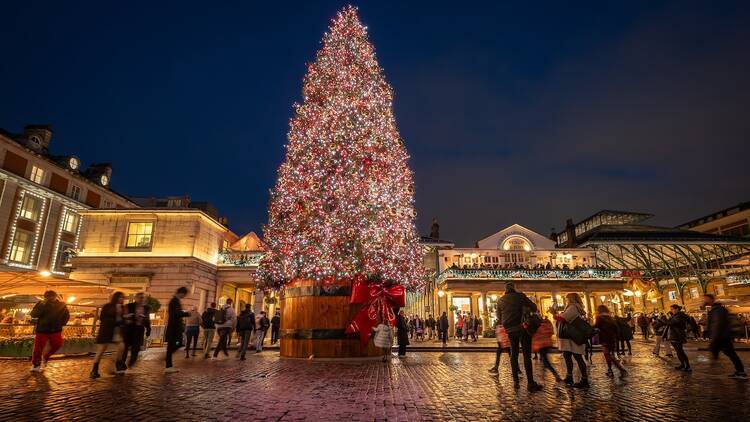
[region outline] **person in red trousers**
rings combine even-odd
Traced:
[[[63,326],[67,324],[70,316],[67,307],[64,302],[60,301],[56,292],[49,290],[44,293],[44,300],[37,303],[29,315],[36,320],[36,325],[34,347],[32,358],[32,371],[37,372],[43,369],[43,363],[45,367],[49,357],[62,347],[64,341],[62,333]],[[48,342],[49,346],[46,353],[43,352]]]

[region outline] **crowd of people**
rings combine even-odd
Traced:
[[[482,263],[460,264],[454,262],[449,268],[454,270],[459,269],[487,269],[510,270],[519,270],[540,271],[544,270],[549,271],[574,271],[597,270],[604,270],[607,268],[603,266],[594,267],[585,265],[580,265],[570,266],[566,264],[559,264],[553,265],[549,263],[543,265],[543,264],[528,265],[523,263]]]
[[[680,364],[674,369],[685,372],[693,371],[683,347],[692,331],[694,337],[708,338],[711,354],[717,359],[721,353],[729,358],[735,369],[730,378],[747,379],[743,364],[733,347],[733,341],[737,334],[737,319],[709,293],[703,296],[703,303],[710,310],[702,324],[686,314],[680,305],[672,304],[668,314],[617,317],[611,314],[606,305],[598,306],[595,322],[587,314],[581,298],[577,293],[567,293],[562,311],[551,308],[552,321],[538,312],[537,306],[524,294],[515,290],[513,283],[507,283],[505,293],[497,302],[496,336],[498,344],[494,365],[489,371],[494,374],[498,373],[502,354],[508,354],[515,388],[520,386],[521,373],[518,358],[522,355],[527,387],[531,392],[542,389],[534,380],[532,353],[540,360],[544,369],[551,372],[556,380],[576,388],[590,387],[586,360],[590,365],[593,345],[600,344],[609,376],[614,376],[613,367],[617,368],[621,378],[629,375],[619,358],[626,353],[633,354],[630,343],[637,325],[646,341],[654,333],[656,338],[653,353],[658,356],[664,346],[668,357],[675,353]],[[198,351],[206,358],[222,355],[228,357],[232,334],[238,333],[237,359],[244,360],[251,344],[256,353],[261,353],[267,332],[270,327],[272,345],[279,340],[280,315],[277,311],[270,320],[262,310],[257,316],[249,304],[237,315],[230,298],[219,308],[213,303],[201,314],[193,307],[185,311],[181,302],[188,293],[187,287],[180,287],[170,301],[164,340],[166,344],[165,373],[176,372],[173,362],[174,352],[185,347],[185,358],[195,357]],[[150,310],[143,293],[136,294],[133,301],[126,304],[123,292],[115,292],[101,310],[96,341],[97,346],[90,377],[98,379],[102,356],[109,350],[114,351],[115,374],[123,374],[136,364],[145,339],[151,332]],[[36,304],[30,314],[36,321],[36,334],[32,357],[32,371],[41,371],[51,356],[64,344],[62,329],[70,317],[66,305],[52,290],[45,292],[43,300]],[[424,321],[417,315],[407,317],[402,309],[396,317],[398,356],[404,356],[410,340],[422,341],[434,339],[447,343],[449,322],[445,311],[437,320],[431,314]],[[481,327],[481,319],[470,313],[459,313],[455,325],[455,339],[477,341],[477,334]],[[390,356],[394,332],[384,319],[374,329],[374,344],[384,350],[384,362]],[[548,358],[555,332],[565,366],[565,376],[561,377]],[[198,339],[202,329],[204,342],[199,348]],[[574,378],[574,361],[578,369],[578,382]],[[214,337],[218,337],[216,347],[212,349]]]
[[[181,348],[185,348],[185,358],[195,357],[198,351],[205,358],[216,358],[221,354],[228,358],[232,334],[237,333],[238,338],[237,359],[244,360],[251,345],[256,353],[261,353],[268,330],[271,329],[271,345],[279,341],[280,315],[277,311],[270,320],[263,310],[257,316],[248,303],[238,315],[234,309],[232,299],[227,299],[225,304],[217,308],[214,302],[201,314],[195,306],[185,311],[181,302],[189,292],[186,287],[180,287],[169,302],[164,340],[166,346],[165,373],[178,372],[173,365],[173,355]],[[131,303],[125,303],[125,293],[115,292],[99,313],[99,323],[95,340],[96,350],[90,376],[93,380],[100,377],[100,363],[106,351],[114,352],[115,374],[123,374],[136,364],[145,339],[151,335],[150,310],[144,293],[137,293]],[[42,371],[49,358],[61,348],[64,342],[62,331],[69,318],[67,307],[53,290],[45,292],[43,300],[36,304],[31,313],[36,320],[36,333],[32,358],[32,371]],[[199,334],[203,331],[203,341],[199,348]],[[216,337],[216,346],[212,347]]]

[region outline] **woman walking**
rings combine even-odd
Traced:
[[[532,337],[532,350],[534,353],[538,353],[539,357],[544,369],[549,370],[558,382],[562,380],[556,370],[551,364],[548,357],[548,354],[552,347],[552,343],[553,327],[551,321],[545,316],[537,330]]]
[[[192,342],[192,347],[193,351],[192,356],[195,356],[195,350],[197,349],[197,345],[201,321],[201,314],[197,310],[197,309],[194,305],[190,310],[186,320],[186,358],[190,358],[191,340]]]
[[[609,313],[609,309],[604,305],[597,306],[597,313],[598,313],[594,327],[599,329],[599,340],[608,369],[607,376],[614,376],[612,369],[613,364],[617,367],[620,372],[620,378],[627,376],[627,372],[616,357],[612,355],[615,349],[618,339],[618,324]]]
[[[488,371],[493,374],[499,374],[499,366],[500,360],[502,353],[507,353],[510,357],[510,351],[511,347],[510,340],[502,324],[498,319],[496,330],[497,347],[494,366]]]
[[[103,354],[111,345],[115,345],[115,361],[116,374],[120,375],[125,372],[126,367],[122,359],[124,350],[123,338],[121,332],[121,328],[124,322],[123,317],[123,306],[125,295],[119,291],[114,293],[108,303],[102,307],[99,319],[100,324],[98,333],[96,338],[97,348],[92,369],[90,373],[90,378],[95,379],[100,377],[99,368],[101,359]]]
[[[589,384],[586,364],[583,358],[583,354],[585,351],[585,342],[582,344],[576,344],[572,339],[564,338],[558,338],[558,347],[561,352],[562,350],[566,368],[565,384],[578,388],[589,388]],[[566,308],[560,315],[556,315],[555,318],[559,323],[558,334],[563,326],[572,322],[578,318],[583,318],[585,315],[584,307],[580,296],[576,293],[568,293],[566,296]],[[573,358],[577,362],[581,376],[580,382],[574,383],[573,379]]]

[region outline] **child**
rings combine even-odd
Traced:
[[[510,356],[510,341],[505,329],[499,321],[498,321],[496,329],[496,335],[498,346],[496,351],[495,364],[488,372],[495,374],[499,373],[499,366],[501,354],[504,352]]]
[[[393,341],[393,333],[390,326],[388,326],[382,319],[379,324],[374,328],[375,335],[374,342],[375,346],[383,349],[384,354],[383,358],[383,362],[386,362],[391,353],[391,349]]]
[[[540,359],[543,365],[543,368],[549,370],[554,376],[557,382],[561,381],[561,379],[554,367],[549,363],[548,354],[552,347],[553,326],[550,320],[545,316],[537,330],[532,337],[532,351],[539,354]]]
[[[604,304],[597,307],[597,316],[594,328],[599,329],[599,341],[602,347],[603,354],[608,367],[607,376],[613,376],[612,365],[614,364],[620,372],[620,378],[627,376],[627,372],[618,360],[612,354],[615,350],[618,339],[618,323],[610,314],[608,309]]]

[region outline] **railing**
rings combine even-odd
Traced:
[[[622,277],[622,272],[617,270],[589,269],[575,269],[571,270],[555,269],[515,269],[449,268],[440,273],[437,280],[442,281],[449,279],[488,279],[499,280],[532,279],[544,280],[551,279],[595,279],[614,280]]]
[[[260,261],[263,256],[263,252],[253,252],[231,251],[222,251],[219,255],[219,265],[243,267],[256,267],[259,265]]]
[[[0,338],[8,338],[32,336],[35,332],[35,324],[12,323],[12,324],[0,323]],[[67,325],[63,327],[63,336],[67,338],[80,337],[90,337],[95,335],[95,324],[86,324],[84,325]]]

